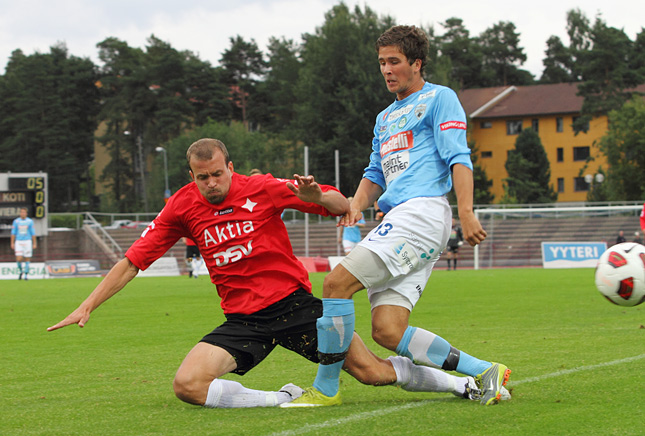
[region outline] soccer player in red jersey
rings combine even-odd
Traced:
[[[295,352],[313,362],[318,362],[316,320],[322,315],[322,302],[312,295],[307,271],[294,255],[281,214],[285,207],[323,215],[343,215],[350,209],[347,199],[333,187],[318,184],[312,176],[295,176],[292,181],[261,175],[252,177],[236,174],[224,143],[215,139],[201,139],[192,144],[186,153],[193,183],[189,183],[171,197],[165,207],[83,303],[62,321],[47,330],[55,330],[72,324],[85,325],[92,311],[120,290],[141,271],[148,267],[184,236],[196,242],[219,294],[226,321],[202,338],[188,354],[177,371],[173,384],[176,396],[185,402],[215,408],[276,406],[299,397],[303,391],[292,383],[275,392],[252,390],[234,381],[219,379],[230,372],[242,375],[257,365],[278,345]],[[354,333],[344,368],[362,383],[374,385],[397,384],[407,390],[446,392],[472,399],[480,395],[472,378],[452,376],[434,369],[414,365],[409,359],[398,356],[382,360],[369,351],[360,338]]]

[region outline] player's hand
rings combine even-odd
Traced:
[[[470,214],[466,217],[460,217],[460,221],[462,226],[462,230],[464,238],[470,245],[474,247],[484,241],[487,236],[487,232],[483,228],[481,224],[474,214]]]
[[[357,209],[351,208],[349,212],[341,217],[337,226],[342,226],[347,227],[355,225],[362,217],[362,212]]]
[[[295,173],[293,179],[298,183],[295,186],[292,182],[287,182],[287,187],[300,199],[305,202],[320,203],[323,193],[320,187],[313,177],[315,176],[301,176]]]
[[[47,331],[52,331],[69,325],[76,324],[80,327],[84,327],[85,323],[89,320],[90,312],[82,309],[80,307],[74,311],[63,320],[56,324],[48,328],[47,327]]]

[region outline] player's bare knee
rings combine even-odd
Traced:
[[[372,337],[375,342],[380,345],[390,350],[395,351],[401,339],[401,335],[396,331],[391,329],[383,328],[373,325],[372,330]]]
[[[332,272],[325,277],[323,283],[323,298],[351,298],[351,294],[347,295],[343,287],[341,282],[336,275]]]
[[[177,398],[187,403],[199,405],[203,405],[204,401],[203,397],[204,397],[203,389],[197,381],[178,371],[173,382],[173,389]]]

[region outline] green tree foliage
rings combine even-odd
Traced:
[[[532,203],[549,203],[557,200],[557,194],[550,184],[550,165],[545,150],[537,133],[532,129],[524,129],[518,137],[515,144],[515,149],[510,152],[505,167],[509,176],[505,180],[507,185],[506,194],[506,201],[525,204]]]
[[[564,46],[560,38],[556,36],[551,36],[547,41],[547,45],[546,56],[543,60],[544,69],[539,82],[547,84],[572,82],[576,80],[573,72],[574,68],[573,60],[569,48]]]
[[[296,116],[296,105],[297,101],[295,84],[298,80],[301,63],[299,59],[299,47],[291,40],[270,38],[268,49],[268,55],[267,72],[265,80],[259,83],[256,89],[256,93],[253,98],[253,107],[252,111],[253,117],[262,127],[262,129],[272,132],[279,132],[287,130],[291,122]]]
[[[609,27],[601,20],[597,19],[592,31],[593,48],[580,56],[583,63],[581,70],[583,80],[579,87],[579,93],[585,97],[582,113],[588,116],[608,113],[610,110],[619,109],[629,98],[631,94],[630,89],[643,82],[644,78],[639,71],[630,68],[630,61],[633,43],[625,34],[623,30]]]
[[[180,134],[186,129],[212,118],[218,120],[229,120],[231,115],[228,87],[218,80],[222,75],[222,69],[213,69],[209,63],[200,61],[192,52],[179,52],[153,35],[148,40],[146,51],[129,47],[127,43],[111,37],[99,44],[99,56],[104,65],[101,70],[101,90],[104,102],[99,118],[104,124],[103,134],[97,139],[109,150],[111,161],[103,171],[102,178],[111,188],[103,206],[109,210],[117,209],[122,212],[151,208],[147,198],[161,198],[160,192],[152,186],[148,186],[148,180],[154,185],[160,176],[162,181],[163,174],[148,174],[149,164],[156,156],[155,148]]]
[[[482,66],[483,54],[481,48],[477,43],[477,39],[470,37],[469,31],[465,27],[461,19],[452,17],[441,24],[445,28],[445,32],[442,36],[437,38],[439,42],[439,48],[442,59],[449,60],[450,69],[448,86],[456,90],[470,88],[480,86],[481,82]]]
[[[220,61],[224,72],[223,77],[230,90],[230,96],[234,104],[234,119],[242,121],[243,124],[248,126],[250,120],[249,113],[253,105],[253,100],[257,83],[264,75],[266,71],[266,62],[262,53],[253,39],[248,42],[238,35],[234,38],[230,38],[231,47],[224,52]]]
[[[533,83],[533,77],[528,71],[518,68],[528,59],[519,45],[519,38],[520,34],[516,32],[516,26],[511,22],[507,22],[502,21],[485,30],[479,37],[479,42],[483,56],[483,76],[482,85],[487,86],[526,85]]]
[[[642,200],[645,196],[645,102],[642,96],[635,96],[617,110],[612,110],[609,114],[609,129],[606,135],[602,137],[599,143],[600,150],[606,156],[609,167],[607,178],[604,183],[610,200]]]
[[[380,72],[374,45],[379,35],[393,24],[390,18],[381,19],[367,6],[363,11],[357,6],[352,13],[345,4],[335,5],[325,16],[325,23],[312,34],[304,35],[301,72],[297,87],[299,102],[293,126],[299,140],[310,147],[310,171],[323,183],[333,184],[335,180],[334,150],[340,150],[340,189],[347,195],[353,195],[371,152],[372,131],[376,115],[394,98],[387,92]]]
[[[109,189],[109,194],[102,199],[102,209],[123,212],[141,210],[141,187],[135,192],[135,185],[138,157],[137,143],[143,135],[145,120],[150,113],[153,105],[153,96],[146,83],[144,72],[144,52],[140,49],[130,47],[126,42],[113,38],[108,38],[97,45],[103,66],[100,70],[100,89],[103,103],[98,119],[103,122],[102,134],[96,140],[103,144],[110,156],[110,161],[100,175],[100,179]]]
[[[473,165],[473,176],[474,186],[473,199],[475,204],[491,204],[493,201],[495,196],[490,192],[493,182],[488,177],[485,170],[481,166],[478,161],[478,151],[476,143],[472,142],[468,144],[472,151],[471,158]]]
[[[91,61],[68,55],[67,49],[62,43],[51,48],[49,53],[26,56],[20,51],[14,51],[8,64],[0,86],[1,115],[0,128],[0,171],[25,172],[45,171],[49,176],[49,209],[53,211],[67,210],[73,208],[79,209],[81,197],[88,201],[90,165],[93,154],[93,137],[96,126],[96,116],[98,104],[98,94],[94,84],[97,78],[94,65]]]
[[[277,177],[291,178],[293,174],[302,172],[302,152],[293,141],[257,131],[250,131],[240,122],[224,123],[212,121],[206,123],[191,130],[185,132],[164,144],[168,154],[168,163],[169,183],[171,191],[175,192],[191,180],[188,174],[189,168],[186,161],[186,152],[190,144],[201,138],[215,138],[221,140],[227,147],[236,172],[248,175],[252,168],[258,168],[265,173],[270,173]],[[163,186],[163,179],[158,177],[154,179],[154,185],[158,192],[162,192]],[[162,203],[160,196],[152,202],[153,207],[161,208]],[[163,156],[159,155],[157,164],[160,169],[163,162]]]

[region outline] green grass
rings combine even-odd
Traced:
[[[67,316],[89,293],[100,280],[89,278],[0,282],[0,435],[358,435],[491,434],[514,435],[612,435],[643,434],[643,389],[645,385],[645,306],[623,308],[607,303],[594,288],[591,270],[512,269],[473,271],[435,271],[410,321],[448,339],[454,346],[483,359],[502,361],[512,369],[513,400],[490,408],[445,394],[411,393],[398,388],[363,386],[344,373],[342,377],[343,406],[317,409],[256,409],[214,410],[183,404],[172,395],[172,380],[177,367],[194,344],[223,320],[216,291],[206,278],[138,278],[96,311],[84,329],[74,326],[50,333],[45,329]],[[289,381],[304,386],[311,385],[317,367],[297,355],[279,349],[245,377],[226,376],[252,388],[275,390]],[[384,357],[392,354],[371,342],[369,309],[364,291],[356,296],[357,330],[375,352]],[[324,274],[312,274],[315,292],[319,296]]]

